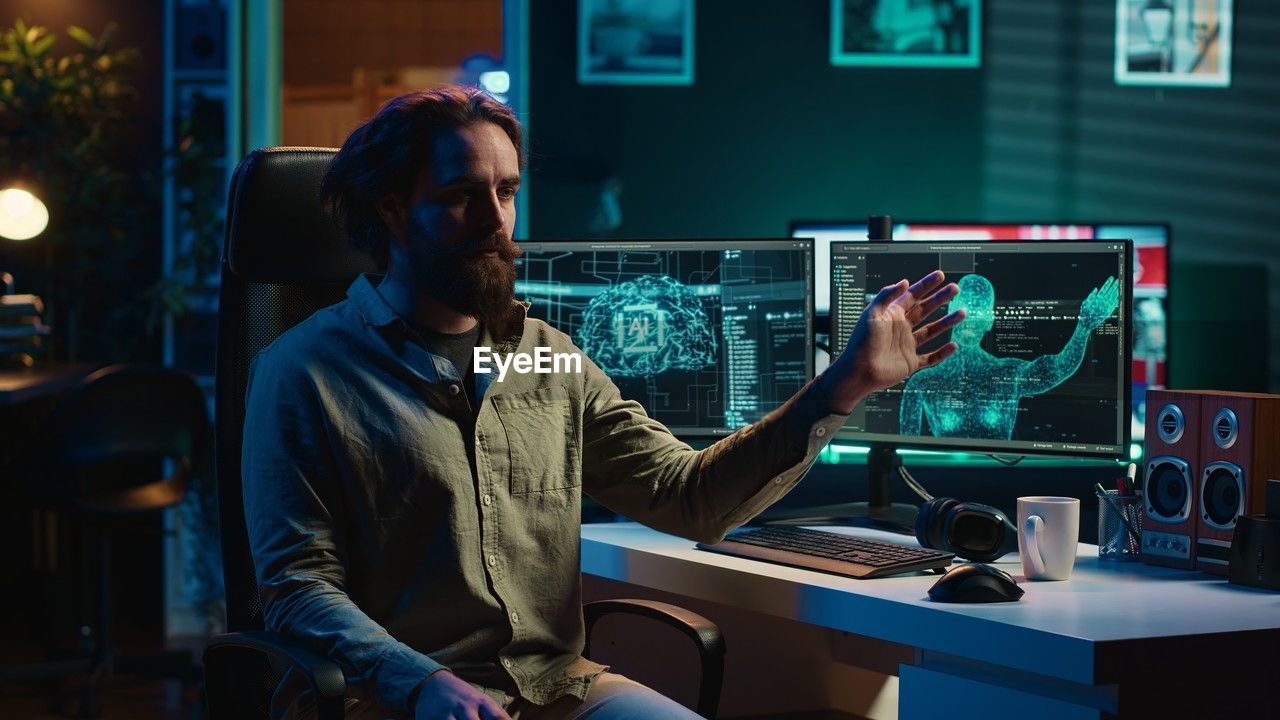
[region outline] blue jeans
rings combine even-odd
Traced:
[[[566,696],[546,706],[536,705],[522,698],[509,698],[502,704],[514,720],[699,720],[700,716],[682,705],[643,685],[619,674],[604,672],[592,681],[585,699],[581,701],[572,696]],[[388,712],[372,701],[348,698],[346,702],[346,720],[411,720],[412,716]],[[314,709],[310,707],[298,713],[297,720],[314,719]]]

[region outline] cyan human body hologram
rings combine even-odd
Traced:
[[[711,322],[694,292],[671,277],[648,275],[610,287],[593,298],[584,312],[577,344],[609,376],[650,378],[671,370],[696,370],[716,364],[716,341]]]
[[[1119,300],[1119,282],[1111,276],[1083,301],[1074,333],[1060,352],[1028,360],[994,356],[981,347],[981,341],[994,324],[994,288],[984,276],[972,274],[959,279],[959,294],[949,303],[949,310],[965,309],[966,317],[952,330],[952,338],[959,346],[958,351],[946,361],[913,375],[904,388],[900,413],[900,433],[909,436],[923,436],[922,419],[926,419],[933,437],[1012,440],[1020,398],[1047,392],[1072,376],[1080,368],[1091,333],[1116,311]]]

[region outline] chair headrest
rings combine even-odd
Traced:
[[[252,151],[238,165],[232,179],[227,209],[228,217],[225,256],[225,265],[244,281],[270,283],[350,283],[359,273],[376,271],[376,264],[366,255],[349,247],[344,232],[320,204],[319,191],[324,172],[337,150],[332,148],[275,147]]]

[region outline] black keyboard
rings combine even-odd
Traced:
[[[937,550],[792,526],[781,525],[734,531],[718,544],[699,543],[697,547],[703,550],[833,573],[860,579],[880,577],[909,572],[948,567],[955,554]]]

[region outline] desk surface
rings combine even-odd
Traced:
[[[692,541],[662,534],[631,522],[583,525],[581,567],[585,573],[969,659],[1087,684],[1119,681],[1131,665],[1168,640],[1184,642],[1192,635],[1215,644],[1245,641],[1261,643],[1280,641],[1280,594],[1237,586],[1204,573],[1098,560],[1095,546],[1082,544],[1071,580],[1056,582],[1031,582],[1024,579],[1015,553],[996,562],[1017,578],[1027,592],[1019,602],[990,604],[943,604],[930,601],[926,593],[938,576],[919,574],[860,580],[697,550]],[[869,529],[822,528],[913,545],[915,539]]]
[[[15,405],[49,395],[71,387],[94,368],[93,364],[83,363],[64,364],[60,363],[29,368],[8,370],[0,370],[0,407]]]

